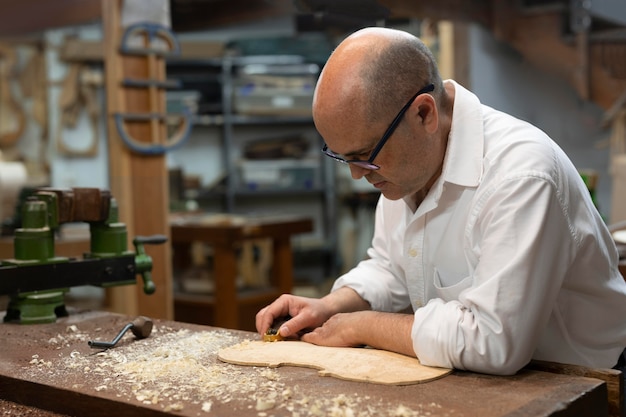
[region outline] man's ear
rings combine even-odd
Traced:
[[[417,97],[415,104],[418,106],[418,114],[421,120],[423,126],[427,133],[432,134],[437,130],[438,126],[438,111],[435,100],[432,96],[427,94],[422,95]]]

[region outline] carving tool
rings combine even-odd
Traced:
[[[277,318],[273,323],[271,327],[267,330],[263,336],[263,341],[268,342],[282,341],[284,338],[280,333],[280,327],[286,322],[291,319],[291,316],[284,316],[286,317]]]
[[[111,342],[95,341],[88,341],[89,346],[92,348],[108,349],[114,347],[129,329],[130,329],[137,339],[143,339],[148,337],[151,333],[153,326],[152,320],[144,316],[140,316],[126,325]]]

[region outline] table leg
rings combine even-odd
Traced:
[[[274,238],[274,272],[272,278],[272,284],[276,286],[281,293],[290,293],[293,289],[293,256],[291,246],[291,242],[289,237],[282,237],[280,238]]]
[[[237,263],[236,254],[231,245],[214,244],[214,269],[215,291],[215,326],[224,328],[235,329],[239,328],[238,316],[237,273]]]

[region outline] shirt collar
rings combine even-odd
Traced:
[[[431,209],[436,205],[443,190],[443,184],[447,182],[466,187],[477,187],[481,180],[483,165],[483,151],[484,147],[483,118],[482,106],[477,96],[453,80],[445,80],[454,86],[455,94],[451,127],[441,175],[435,183],[426,199],[419,206],[420,212],[425,212]],[[413,213],[418,209],[413,201],[413,196],[406,196],[402,198]]]
[[[484,139],[482,106],[477,96],[453,80],[446,80],[454,85],[455,93],[452,122],[448,142],[441,178],[446,182],[468,187],[476,187],[480,182],[483,164]]]

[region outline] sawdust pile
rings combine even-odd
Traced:
[[[297,386],[287,386],[281,379],[279,371],[261,367],[243,367],[223,363],[217,359],[217,350],[240,343],[241,339],[224,330],[194,332],[184,329],[178,330],[163,326],[155,326],[151,336],[142,340],[129,340],[103,352],[75,349],[74,341],[86,342],[90,338],[76,328],[68,329],[67,334],[54,337],[48,342],[59,349],[74,346],[69,354],[60,354],[59,361],[46,361],[33,354],[28,371],[34,376],[68,384],[68,388],[91,390],[106,396],[129,400],[170,412],[184,412],[190,415],[213,415],[217,408],[227,406],[231,410],[237,410],[261,417],[284,415],[292,417],[371,417],[376,416],[409,417],[424,417],[437,414],[437,404],[426,405],[419,412],[397,404],[388,404],[379,399],[333,392],[322,398],[310,398],[305,390]],[[84,381],[91,381],[88,387]]]
[[[61,417],[61,415],[56,413],[51,412],[33,407],[29,407],[7,401],[0,399],[0,416],[3,417]]]

